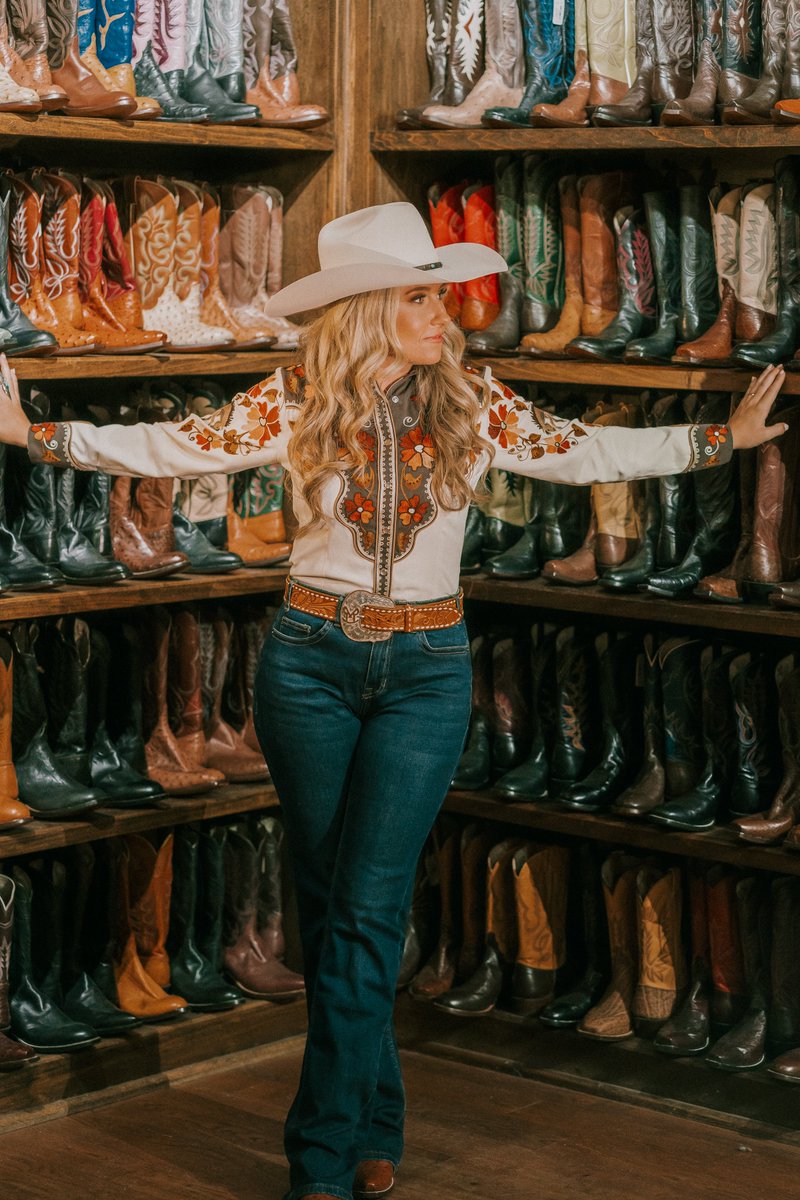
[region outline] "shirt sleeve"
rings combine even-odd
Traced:
[[[679,425],[642,429],[594,425],[556,417],[535,407],[489,375],[490,397],[483,410],[479,430],[495,451],[492,467],[568,484],[610,483],[633,479],[676,474],[722,465],[731,459],[734,446],[728,426],[711,424]]]
[[[95,426],[85,421],[47,422],[31,425],[28,438],[28,454],[32,461],[87,470],[102,470],[115,475],[191,479],[207,473],[231,473],[268,464],[288,465],[287,447],[291,431],[285,399],[282,370],[243,393],[237,394],[230,403],[206,418],[192,414],[171,423]]]

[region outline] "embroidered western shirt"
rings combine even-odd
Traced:
[[[363,588],[399,601],[424,601],[456,593],[467,508],[454,511],[438,506],[430,487],[436,455],[434,435],[425,428],[415,396],[415,374],[411,372],[377,397],[374,414],[360,435],[368,460],[364,468],[343,469],[328,481],[322,493],[323,521],[294,542],[290,573],[301,582],[340,594]],[[97,427],[85,422],[50,422],[31,426],[28,452],[32,460],[121,475],[190,478],[214,472],[229,473],[274,462],[289,468],[287,445],[307,387],[302,366],[280,370],[208,417],[191,416],[171,423]],[[490,375],[467,370],[482,399],[479,431],[495,451],[465,466],[474,484],[490,466],[566,484],[602,483],[678,473],[722,464],[732,456],[732,439],[725,425],[689,425],[639,429],[596,426],[553,416],[534,407]],[[294,504],[300,528],[311,523],[311,511],[295,487]]]

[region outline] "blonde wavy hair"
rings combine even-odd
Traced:
[[[305,330],[301,346],[307,389],[287,450],[294,473],[294,484],[312,511],[314,526],[322,517],[321,493],[328,479],[345,468],[363,472],[370,460],[359,436],[374,410],[376,378],[388,357],[403,357],[396,331],[400,288],[368,292],[334,303]],[[445,329],[440,363],[416,367],[421,426],[432,438],[436,451],[431,481],[431,493],[442,508],[458,510],[475,498],[476,491],[469,482],[470,465],[483,451],[493,457],[493,447],[477,433],[480,413],[488,398],[488,388],[476,377],[470,378],[461,367],[466,338],[452,322]]]

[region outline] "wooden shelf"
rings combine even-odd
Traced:
[[[278,368],[293,365],[298,361],[298,351],[265,351],[233,351],[212,353],[119,355],[93,354],[77,356],[13,357],[10,361],[21,380],[79,380],[90,379],[254,374],[265,378]]]
[[[4,141],[30,138],[69,141],[125,143],[136,146],[170,146],[196,148],[210,147],[234,152],[243,150],[331,152],[335,146],[331,127],[308,131],[252,126],[189,125],[159,121],[123,121],[106,118],[83,118],[49,114],[26,115],[5,113],[0,115],[0,138]]]
[[[88,587],[68,586],[49,592],[13,591],[0,595],[0,623],[30,618],[131,608],[149,605],[206,600],[223,600],[234,596],[259,595],[282,591],[286,575],[286,567],[257,569],[241,569],[225,575],[175,575],[163,580],[142,581],[132,580],[109,586]]]
[[[26,1069],[0,1075],[0,1132],[67,1115],[96,1104],[101,1092],[103,1104],[160,1086],[185,1076],[215,1069],[214,1060],[226,1056],[226,1067],[238,1061],[236,1056],[247,1054],[250,1061],[255,1053],[263,1056],[265,1085],[269,1079],[269,1045],[303,1033],[306,1026],[306,1007],[302,999],[280,1004],[248,999],[245,1003],[227,1012],[190,1014],[157,1024],[143,1025],[124,1038],[106,1039],[91,1047],[72,1054],[41,1054],[39,1061]]]
[[[155,807],[127,808],[98,808],[82,817],[64,821],[38,820],[0,834],[0,862],[13,857],[50,850],[56,850],[68,846],[204,820],[224,817],[278,805],[277,795],[270,782],[254,784],[225,784],[200,796],[183,798],[167,797]]]
[[[683,391],[702,391],[745,392],[755,371],[730,367],[687,367],[667,365],[641,365],[621,363],[591,362],[575,359],[539,359],[510,355],[506,356],[475,356],[470,358],[470,365],[479,368],[488,367],[501,379],[583,386],[633,388],[637,389],[658,388]],[[787,372],[781,395],[800,395],[800,373]]]
[[[438,130],[415,130],[381,129],[372,131],[370,140],[371,152],[460,153],[515,151],[546,151],[562,153],[596,151],[693,150],[706,154],[711,152],[750,149],[788,150],[800,146],[800,127],[764,126],[725,126],[697,128],[673,128],[651,127],[634,128],[524,129],[474,128]]]
[[[715,631],[742,632],[791,638],[800,637],[800,611],[781,610],[765,605],[731,605],[687,599],[662,599],[642,593],[618,593],[596,585],[573,587],[550,584],[542,580],[508,581],[476,575],[462,577],[461,582],[467,599],[530,607],[562,615],[566,613],[585,614],[635,621],[704,628]]]
[[[505,803],[485,791],[451,790],[445,802],[445,810],[471,817],[615,845],[621,845],[651,852],[664,853],[793,875],[800,875],[800,854],[784,850],[779,846],[759,846],[739,841],[730,829],[722,825],[705,832],[692,833],[666,830],[643,819],[639,821],[603,814],[578,813],[559,806],[555,802],[523,803]]]

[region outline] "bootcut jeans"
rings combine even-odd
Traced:
[[[296,886],[307,990],[308,1034],[299,1090],[287,1118],[284,1144],[290,1167],[290,1200],[318,1193],[351,1200],[355,1170],[362,1159],[385,1159],[398,1166],[403,1150],[404,1093],[392,1021],[396,984],[418,857],[448,789],[464,743],[470,714],[471,660],[464,622],[451,628],[417,633],[396,633],[384,642],[356,643],[335,623],[284,606],[278,610],[255,679],[254,720],[280,801]]]

